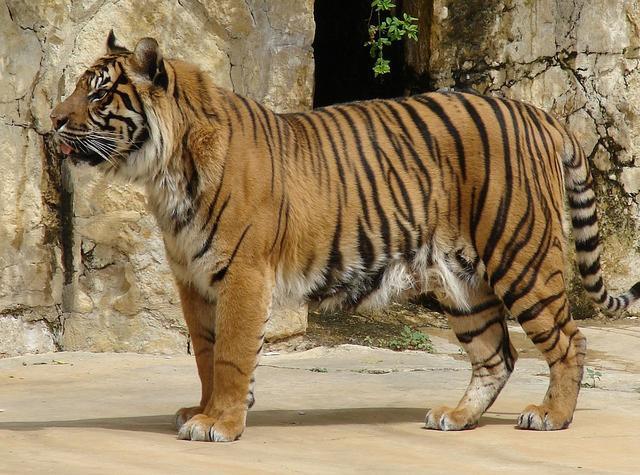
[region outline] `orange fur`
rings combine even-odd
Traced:
[[[510,342],[504,316],[513,314],[550,364],[550,386],[542,405],[526,407],[518,422],[519,427],[541,430],[564,429],[572,419],[581,380],[586,343],[570,316],[565,289],[564,263],[563,200],[568,193],[582,277],[591,296],[610,311],[630,306],[639,294],[637,286],[621,297],[611,297],[602,285],[592,180],[582,149],[563,126],[542,111],[521,103],[467,94],[435,93],[416,97],[345,104],[306,113],[276,114],[248,99],[216,87],[193,65],[162,58],[156,41],[143,38],[132,53],[117,46],[110,35],[108,53],[82,77],[74,94],[51,114],[60,140],[77,160],[97,162],[107,171],[143,184],[164,238],[168,259],[176,278],[202,384],[201,404],[177,412],[179,438],[199,440],[236,440],[244,429],[247,408],[253,403],[253,375],[263,343],[265,325],[273,299],[306,301],[327,306],[380,306],[391,300],[434,291],[472,363],[473,375],[468,389],[456,408],[435,408],[427,414],[426,427],[451,431],[473,427],[506,382],[518,355]],[[91,154],[87,132],[110,130],[95,146],[114,153]]]

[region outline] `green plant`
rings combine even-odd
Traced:
[[[582,382],[581,387],[586,388],[595,388],[598,380],[599,382],[603,373],[593,368],[587,367],[586,370],[586,381]]]
[[[390,340],[388,344],[390,349],[397,351],[400,351],[408,349],[419,350],[430,352],[434,351],[433,345],[428,335],[425,334],[417,330],[411,329],[409,326],[405,325],[400,333],[399,337]]]
[[[396,6],[392,0],[373,0],[371,3],[371,14],[369,20],[369,41],[365,43],[365,46],[369,46],[371,57],[376,60],[372,69],[376,77],[390,72],[390,61],[384,57],[384,48],[401,39],[405,36],[417,42],[418,25],[413,22],[417,22],[417,18],[411,16],[404,12],[401,19],[389,12]],[[372,19],[377,20],[372,24]]]

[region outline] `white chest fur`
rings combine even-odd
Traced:
[[[227,260],[216,251],[216,245],[215,240],[203,256],[196,257],[201,250],[207,237],[205,233],[201,232],[198,225],[188,226],[176,234],[169,231],[163,232],[163,236],[168,260],[175,277],[181,282],[192,286],[198,290],[201,294],[213,300],[216,294],[216,288],[212,283],[212,276],[224,266]]]

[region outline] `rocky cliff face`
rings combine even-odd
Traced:
[[[434,0],[429,68],[435,87],[472,88],[482,92],[523,100],[536,105],[563,119],[580,140],[591,161],[597,182],[598,204],[604,244],[603,267],[608,285],[615,291],[625,290],[640,278],[640,206],[640,7],[636,0],[577,0],[567,1],[545,0]],[[590,308],[581,304],[580,293],[573,292],[578,313]]]
[[[311,108],[313,61],[311,45],[314,29],[312,0],[108,0],[82,1],[60,0],[34,1],[8,0],[0,4],[0,268],[0,356],[58,349],[104,351],[182,352],[187,350],[187,335],[170,271],[165,261],[162,242],[152,218],[146,211],[144,195],[137,187],[114,182],[89,169],[61,166],[47,147],[48,115],[53,105],[73,90],[76,78],[103,50],[107,32],[112,28],[121,42],[131,48],[141,36],[156,37],[167,57],[179,57],[198,64],[220,85],[254,98],[278,111],[293,111]],[[304,331],[307,317],[302,309],[276,311],[269,334],[273,337]]]

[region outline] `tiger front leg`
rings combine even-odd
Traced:
[[[213,394],[202,413],[194,416],[180,428],[178,438],[188,440],[211,441],[221,442],[237,440],[244,431],[248,407],[252,404],[253,376],[263,344],[265,327],[271,301],[272,286],[269,272],[265,269],[252,268],[251,263],[243,264],[236,261],[219,283],[218,297],[216,305],[216,334],[215,351],[213,359]]]
[[[204,297],[190,285],[177,281],[180,298],[184,317],[188,327],[192,345],[192,350],[196,360],[198,373],[201,383],[201,397],[198,405],[179,409],[175,415],[175,422],[177,430],[181,429],[183,425],[195,415],[202,413],[212,396],[213,390],[213,371],[215,340],[215,303]]]

